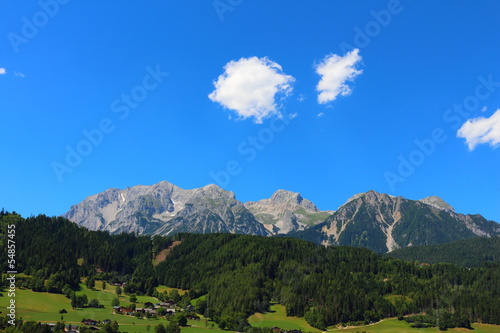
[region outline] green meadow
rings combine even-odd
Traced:
[[[304,318],[294,317],[288,317],[287,318],[284,305],[275,304],[270,306],[270,311],[263,314],[261,313],[257,313],[251,316],[248,321],[252,326],[257,327],[272,327],[276,326],[282,329],[297,329],[302,330],[308,332],[321,332],[321,331],[309,325]]]
[[[354,333],[358,332],[375,333],[418,333],[441,332],[437,327],[431,328],[420,328],[422,329],[411,328],[409,324],[404,321],[401,321],[394,319],[387,319],[371,325],[346,328],[342,328],[332,327],[327,330],[333,332]],[[500,326],[481,324],[473,324],[474,331],[463,328],[448,329],[446,332],[452,333],[457,332],[484,333],[496,333],[500,332]]]
[[[70,300],[63,295],[57,294],[34,292],[27,289],[16,289],[16,316],[25,320],[30,320],[44,322],[55,322],[61,320],[61,316],[65,322],[79,324],[83,318],[90,318],[96,320],[110,319],[119,323],[121,331],[131,333],[154,332],[154,327],[160,323],[168,324],[168,320],[146,319],[141,319],[134,317],[117,314],[113,314],[111,302],[113,298],[117,297],[115,292],[117,287],[107,284],[105,290],[102,290],[102,284],[98,281],[95,289],[88,289],[84,284],[80,284],[81,290],[77,294],[86,294],[89,300],[94,298],[99,300],[100,304],[104,305],[104,308],[89,308],[79,309],[72,310]],[[204,320],[190,320],[187,327],[182,328],[182,333],[205,333],[209,330],[215,333],[223,331],[216,329],[211,329],[208,323],[206,328]],[[136,305],[140,307],[146,302],[158,303],[158,299],[147,296],[137,296],[137,301]],[[5,313],[10,300],[4,291],[3,295],[0,299],[0,311]],[[126,306],[130,304],[128,296],[122,294],[119,298],[121,306]],[[159,287],[160,291],[166,290],[169,291],[173,288]],[[60,314],[58,311],[64,308],[68,313]],[[178,290],[180,294],[185,291]],[[216,328],[217,324],[213,323]]]

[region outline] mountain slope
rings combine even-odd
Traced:
[[[87,198],[79,204],[75,205],[63,216],[76,223],[92,230],[106,230],[113,233],[128,232],[134,232],[140,234],[159,234],[164,235],[181,232],[205,233],[222,232],[261,235],[268,235],[269,233],[240,202],[236,200],[233,192],[226,191],[215,185],[209,185],[201,188],[190,190],[185,190],[165,181],[149,186],[136,186],[122,190],[118,189],[110,189]]]
[[[433,198],[431,204],[369,191],[352,197],[324,222],[310,229],[295,233],[292,236],[309,240],[325,245],[342,245],[367,247],[377,252],[388,252],[400,248],[415,245],[440,244],[455,240],[481,236],[490,237],[500,234],[500,225],[492,221],[488,221],[479,215],[466,215],[455,213],[451,207],[440,199]]]
[[[310,201],[304,198],[298,193],[282,190],[277,190],[269,199],[265,199],[254,202],[245,202],[245,207],[252,212],[257,220],[265,225],[268,230],[276,234],[286,234],[290,232],[299,231],[322,222],[334,212],[328,211],[321,211]]]

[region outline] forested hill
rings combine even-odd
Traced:
[[[63,218],[41,216],[24,219],[18,215],[0,213],[0,225],[4,236],[7,224],[16,224],[18,270],[31,276],[25,284],[36,291],[62,292],[70,287],[77,288],[78,279],[86,277],[127,283],[124,291],[128,293],[154,295],[157,284],[186,289],[192,297],[207,294],[206,300],[196,303],[198,312],[233,330],[243,330],[250,314],[268,309],[270,302],[276,302],[285,306],[287,315],[303,317],[313,326],[322,329],[329,325],[359,321],[368,323],[386,317],[423,312],[438,318],[441,325],[466,327],[471,320],[500,325],[500,265],[468,269],[448,264],[431,265],[423,267],[396,259],[385,257],[363,248],[317,246],[312,243],[298,239],[226,234],[180,234],[170,237],[151,237],[126,234],[116,235],[86,230]],[[165,260],[154,266],[154,260],[160,252],[169,246],[170,250]],[[1,252],[1,262],[5,269],[7,257],[6,251]]]
[[[421,263],[433,264],[442,262],[451,263],[468,267],[479,267],[489,262],[500,263],[500,236],[489,238],[481,237],[455,241],[448,243],[436,245],[414,246],[396,250],[388,254],[389,256],[407,261],[417,261]]]

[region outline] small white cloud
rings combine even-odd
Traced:
[[[297,99],[299,102],[303,102],[306,98],[302,93]]]
[[[24,78],[26,76],[22,73],[20,72],[16,72],[14,73],[16,77]]]
[[[487,111],[487,106],[482,106],[484,107],[480,110],[483,112]]]
[[[7,73],[5,68],[0,68],[0,75],[3,75]]]
[[[280,65],[266,58],[250,57],[252,58],[242,58],[237,61],[231,61],[224,66],[224,73],[220,75],[216,81],[214,81],[215,90],[207,96],[212,100],[220,104],[224,107],[234,111],[243,119],[254,117],[255,123],[262,123],[262,120],[272,115],[280,115],[279,110],[280,106],[278,102],[279,98],[287,97],[292,91],[292,84],[295,80],[292,76],[284,74]]]
[[[317,114],[317,117],[322,117],[325,115],[323,114],[325,113],[321,112]]]
[[[343,56],[332,54],[325,57],[322,62],[316,65],[316,71],[321,77],[316,89],[319,93],[318,96],[318,103],[325,104],[334,101],[339,95],[344,96],[350,95],[352,91],[351,87],[347,83],[348,81],[353,82],[356,77],[362,73],[362,70],[356,69],[356,65],[360,62],[362,58],[359,54],[359,49],[355,49]]]
[[[478,144],[488,144],[494,148],[498,147],[500,143],[500,109],[498,109],[490,118],[480,117],[474,118],[466,121],[457,132],[457,137],[465,138],[467,144],[470,151],[474,150]]]

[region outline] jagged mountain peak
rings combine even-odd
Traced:
[[[358,193],[350,197],[342,206],[346,205],[350,202],[360,198],[365,198],[365,201],[366,199],[368,203],[373,203],[382,200],[391,200],[397,198],[393,196],[388,194],[378,192],[373,190],[368,190],[370,191]]]
[[[353,196],[322,224],[298,234],[298,237],[308,239],[324,245],[343,245],[367,247],[378,252],[387,252],[399,248],[415,245],[437,244],[458,239],[480,236],[485,236],[489,237],[500,234],[500,225],[492,221],[488,221],[479,215],[465,215],[455,213],[452,207],[438,197],[430,197],[420,200],[406,199],[400,196],[397,197],[371,190],[367,192],[357,194]]]
[[[279,189],[273,193],[270,199],[272,202],[277,203],[283,203],[293,201],[298,204],[303,200],[302,196],[297,192],[293,192],[285,190]]]
[[[251,211],[259,222],[263,223],[266,228],[273,233],[284,234],[304,229],[310,226],[318,224],[324,221],[333,212],[329,211],[321,211],[309,200],[302,197],[300,193],[283,190],[276,190],[269,199],[264,199],[254,202],[246,202],[245,207]]]
[[[447,211],[455,212],[454,208],[446,202],[441,198],[437,196],[430,196],[419,200],[417,200],[423,203],[427,204],[439,209]]]
[[[228,191],[215,184],[210,184],[203,187],[193,190],[195,191],[203,193],[205,195],[212,196],[210,197],[226,198],[236,200],[235,193],[231,191]]]

